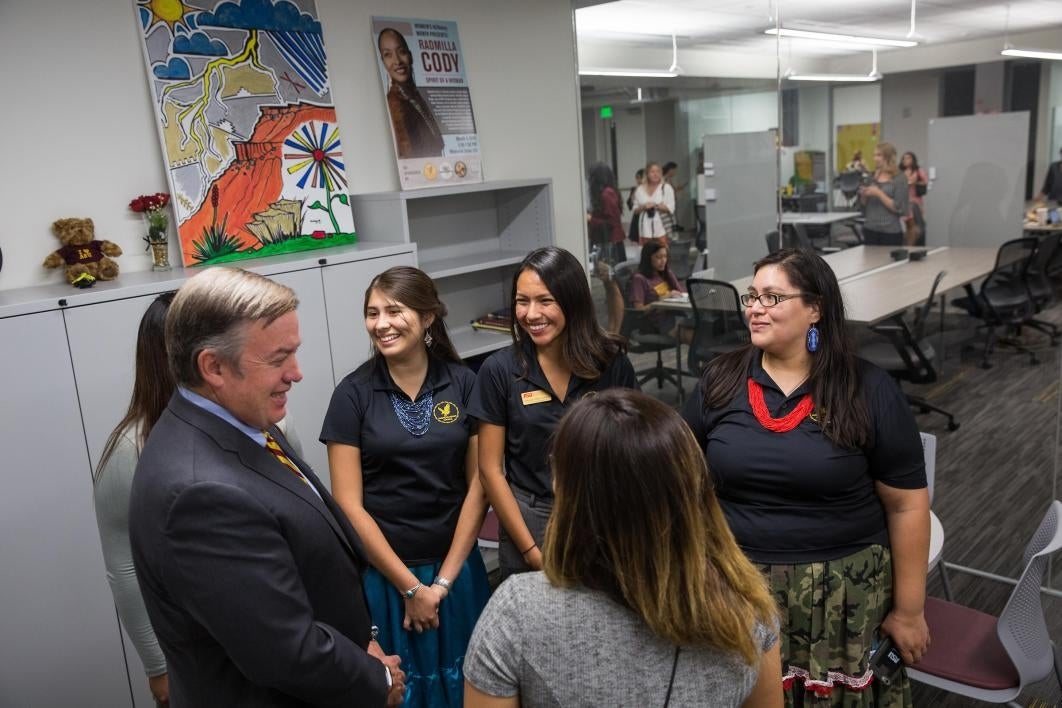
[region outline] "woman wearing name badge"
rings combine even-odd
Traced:
[[[573,254],[553,246],[532,251],[519,266],[513,280],[511,303],[514,321],[512,330],[513,344],[491,355],[479,369],[470,412],[479,422],[479,469],[485,492],[500,522],[499,565],[502,576],[542,568],[541,544],[553,501],[552,480],[547,454],[548,441],[560,419],[575,401],[611,387],[637,388],[633,367],[624,352],[621,337],[605,332],[597,323],[585,272]]]
[[[442,156],[444,145],[442,134],[428,103],[418,90],[415,80],[412,54],[402,34],[394,28],[385,28],[378,34],[378,48],[381,60],[388,75],[390,84],[386,97],[394,135],[397,155],[399,159]]]
[[[899,707],[911,705],[910,684],[902,670],[887,686],[875,680],[869,665],[869,650],[887,634],[908,665],[919,660],[931,641],[923,614],[929,542],[929,506],[921,443],[912,413],[896,383],[883,370],[854,357],[845,327],[844,308],[837,280],[827,263],[812,252],[786,249],[757,262],[753,283],[742,297],[752,341],[742,349],[716,357],[705,369],[696,395],[690,396],[683,413],[704,451],[720,503],[740,547],[765,574],[781,609],[781,656],[787,706]]]
[[[677,278],[669,266],[669,247],[663,242],[650,242],[643,247],[638,270],[629,283],[631,307],[638,310],[645,310],[652,303],[665,298],[679,298],[686,292],[686,288]],[[674,337],[678,334],[677,317],[658,309],[653,309],[647,313],[646,318],[656,327],[658,332]]]
[[[341,381],[334,392],[319,439],[327,444],[333,494],[365,545],[372,568],[365,575],[364,586],[370,612],[379,629],[378,641],[387,653],[400,655],[406,676],[405,706],[461,706],[463,699],[462,663],[470,634],[489,594],[486,571],[475,540],[487,507],[478,476],[476,424],[468,409],[475,375],[463,365],[450,340],[443,321],[446,311],[430,278],[420,270],[401,265],[376,276],[367,289],[364,304],[365,323],[375,352],[371,359]]]
[[[908,180],[897,165],[897,155],[895,147],[889,143],[879,143],[874,149],[874,157],[877,168],[869,184],[859,187],[860,200],[865,210],[865,222],[863,231],[864,241],[867,245],[878,245],[901,246],[904,238],[905,228],[902,220],[909,212],[909,193]]]
[[[663,214],[673,214],[675,207],[675,198],[673,188],[663,180],[663,172],[659,163],[651,162],[646,165],[645,180],[637,187],[634,194],[635,207],[632,211],[632,218],[639,218],[639,242],[644,245],[652,240],[659,240],[667,243],[668,230],[664,222]]]

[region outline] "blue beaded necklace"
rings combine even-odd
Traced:
[[[407,401],[392,391],[389,396],[398,419],[404,428],[413,436],[420,437],[426,433],[430,425],[434,405],[432,391],[428,391],[426,395],[422,396],[416,401]]]

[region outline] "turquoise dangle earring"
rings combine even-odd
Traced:
[[[808,352],[813,353],[817,351],[819,347],[819,332],[816,325],[813,323],[808,330],[806,338],[806,347]]]

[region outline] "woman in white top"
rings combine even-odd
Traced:
[[[632,214],[640,218],[639,229],[640,243],[643,245],[651,241],[661,241],[667,244],[667,229],[661,214],[673,214],[675,207],[674,191],[663,179],[663,171],[659,163],[651,162],[646,165],[645,180],[635,191]]]

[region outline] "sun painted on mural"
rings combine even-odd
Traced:
[[[165,156],[184,265],[211,264],[356,242],[338,127],[331,98],[322,30],[313,0],[245,0],[188,4],[180,0],[136,0],[151,88]]]

